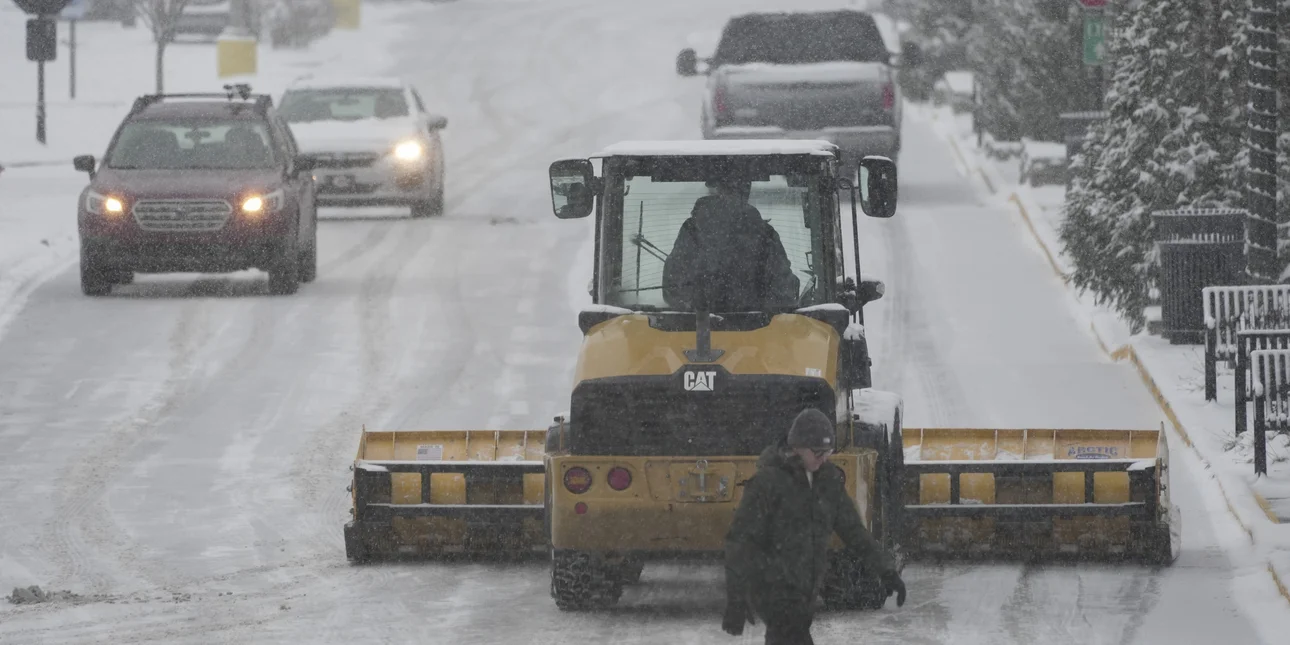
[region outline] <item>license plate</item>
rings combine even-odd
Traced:
[[[328,177],[326,184],[327,186],[338,189],[346,189],[353,188],[356,184],[356,179],[355,175],[350,174],[348,175],[333,175]]]
[[[671,465],[670,472],[675,498],[679,502],[726,502],[733,498],[734,481],[736,473],[734,463],[709,463],[703,459],[695,462],[675,462]]]

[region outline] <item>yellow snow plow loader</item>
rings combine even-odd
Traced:
[[[582,334],[568,410],[545,431],[475,431],[365,432],[353,468],[354,518],[345,528],[347,554],[355,561],[402,552],[547,552],[551,562],[551,595],[562,610],[612,605],[652,559],[720,559],[728,526],[761,452],[784,437],[794,415],[813,406],[837,420],[837,464],[868,528],[886,547],[903,552],[906,540],[920,553],[944,548],[970,551],[983,542],[1011,539],[1009,522],[1020,522],[1037,540],[1044,527],[1079,534],[1111,512],[1128,517],[1130,529],[1155,539],[1160,533],[1159,494],[1166,489],[1163,442],[1147,457],[1144,432],[1102,436],[1065,430],[902,429],[903,404],[899,395],[874,389],[863,315],[865,305],[883,297],[884,285],[860,276],[858,212],[885,219],[896,214],[896,166],[884,157],[862,159],[857,186],[841,171],[838,147],[823,141],[746,141],[620,142],[597,155],[599,175],[589,159],[559,160],[550,166],[553,209],[562,220],[594,216],[595,246],[592,304],[577,315]],[[822,597],[832,608],[878,608],[886,601],[878,581],[836,541]],[[1085,472],[1093,472],[1092,496],[1072,497]],[[851,218],[844,228],[842,196],[850,193]]]

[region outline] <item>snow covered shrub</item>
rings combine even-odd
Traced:
[[[1117,310],[1139,330],[1143,324],[1148,290],[1156,277],[1150,213],[1175,208],[1244,207],[1245,55],[1242,41],[1249,9],[1244,0],[1201,0],[1182,4],[1171,0],[1143,0],[1124,15],[1124,28],[1107,43],[1116,68],[1105,102],[1110,117],[1092,128],[1081,153],[1073,161],[1061,236],[1075,267],[1071,280]]]

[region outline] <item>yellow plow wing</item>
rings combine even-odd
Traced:
[[[1020,553],[1030,555],[1085,554],[1097,552],[1139,557],[1151,562],[1170,563],[1177,546],[1171,527],[1178,515],[1168,500],[1168,449],[1163,426],[1159,429],[1133,430],[912,428],[903,429],[902,546],[911,553],[934,552],[951,555]]]
[[[345,528],[347,554],[351,560],[364,561],[383,555],[410,553],[514,552],[545,549],[544,512],[544,430],[467,431],[364,431],[352,470],[353,519]]]

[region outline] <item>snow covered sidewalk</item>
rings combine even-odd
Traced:
[[[1205,402],[1203,386],[1203,347],[1194,345],[1171,345],[1168,341],[1146,333],[1132,334],[1128,325],[1113,312],[1095,303],[1091,294],[1081,294],[1070,287],[1072,310],[1085,321],[1105,352],[1115,359],[1133,362],[1169,420],[1208,469],[1230,512],[1249,537],[1250,552],[1233,555],[1263,560],[1280,592],[1290,602],[1290,436],[1271,436],[1268,447],[1269,475],[1256,479],[1252,463],[1252,433],[1246,431],[1239,440],[1235,436],[1231,370],[1220,370],[1218,402]],[[946,109],[914,104],[911,108],[931,123],[952,149],[962,174],[975,177],[1002,205],[1014,207],[1054,271],[1063,278],[1072,272],[1072,265],[1064,253],[1058,233],[1063,215],[1065,186],[1031,186],[1018,183],[1019,159],[998,159],[977,146],[969,115],[956,115]]]
[[[72,158],[79,154],[102,155],[111,136],[137,95],[154,92],[153,44],[147,27],[127,28],[112,22],[85,22],[78,24],[77,99],[68,99],[68,52],[61,48],[58,60],[47,65],[47,146],[35,141],[35,105],[36,65],[25,58],[25,16],[8,2],[0,2],[0,165],[6,169],[0,173],[0,333],[36,286],[76,264],[79,249],[76,234],[76,200],[89,179],[72,168]],[[392,61],[385,47],[372,45],[377,33],[381,40],[395,40],[403,26],[400,19],[409,8],[399,4],[365,4],[361,28],[353,31],[334,31],[303,50],[275,49],[263,44],[258,51],[258,74],[244,77],[218,79],[214,44],[174,44],[166,50],[166,92],[221,92],[224,83],[249,82],[254,90],[278,97],[292,80],[308,73],[357,75],[381,73]],[[66,39],[66,25],[60,24],[60,38]]]

